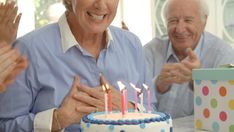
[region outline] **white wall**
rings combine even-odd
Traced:
[[[22,15],[18,31],[18,37],[19,37],[33,30],[34,30],[35,26],[34,12],[35,10],[34,4],[33,0],[18,0],[17,3],[19,8],[19,12],[23,13],[22,14]]]
[[[151,1],[149,0],[120,0],[118,13],[117,14],[116,18],[112,24],[119,27],[122,19],[126,24],[131,32],[135,33],[140,39],[143,45],[150,41],[152,38],[152,32],[151,13]]]

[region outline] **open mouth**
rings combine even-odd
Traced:
[[[88,15],[92,17],[94,19],[99,20],[103,20],[106,15],[99,15],[92,13],[88,12]]]

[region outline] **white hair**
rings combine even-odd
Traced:
[[[193,0],[199,3],[198,4],[198,5],[200,9],[201,20],[204,22],[205,22],[207,16],[208,18],[209,14],[209,9],[207,4],[205,0]],[[168,5],[173,1],[171,0],[166,0],[166,1],[163,12],[164,18],[164,20],[168,21],[166,19],[169,9],[168,10],[169,6]]]

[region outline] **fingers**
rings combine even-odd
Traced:
[[[0,54],[0,80],[1,86],[7,86],[13,82],[16,78],[17,75],[23,70],[27,67],[28,63],[26,59],[26,58],[20,56],[20,53],[15,49],[11,49],[11,46],[7,45],[1,43]]]
[[[98,108],[90,106],[85,106],[81,107],[76,107],[76,110],[77,112],[89,114],[89,113],[96,112],[100,111]]]
[[[17,75],[21,72],[27,68],[28,64],[28,62],[26,58],[24,57],[20,57],[17,61],[17,62],[14,67],[13,71],[9,74],[10,77],[15,78],[16,76]]]
[[[129,30],[124,21],[121,21],[122,29],[127,30]]]
[[[200,61],[193,50],[190,48],[188,48],[187,51],[188,57],[187,57],[183,60],[180,62],[183,64],[188,68],[192,70],[192,69],[197,68],[199,68],[201,65]]]
[[[80,79],[77,78],[76,80],[78,81],[74,81],[73,89],[74,87],[76,91],[77,92],[72,92],[72,97],[79,102],[83,102],[81,103],[85,104],[89,106],[92,106],[96,108],[97,106],[99,109],[103,109],[104,105],[103,100],[103,95],[104,95],[102,90],[99,90],[102,88],[98,87],[100,88],[91,88],[85,85],[81,84],[80,83]],[[93,109],[90,110],[93,111]]]
[[[189,48],[187,49],[186,50],[187,54],[189,59],[192,61],[194,61],[198,59],[194,51],[190,48]]]
[[[16,61],[20,56],[19,52],[16,50],[10,50],[10,51],[6,53],[1,55],[0,58],[0,73],[4,71],[6,68],[12,64],[18,63]]]
[[[173,83],[177,83],[179,84],[184,83],[190,80],[191,78],[192,71],[188,68],[182,64],[180,63],[174,63],[172,64],[167,64],[163,67],[159,76],[158,79],[159,80],[161,84],[165,84],[170,85]]]
[[[73,81],[72,88],[70,91],[70,93],[71,95],[79,93],[78,92],[78,88],[80,85],[80,77],[79,76],[75,76]]]
[[[21,20],[22,13],[21,12],[18,16],[17,14],[13,27],[15,30],[16,32],[18,29],[20,20]]]
[[[5,4],[1,3],[0,6],[0,38],[1,42],[2,40],[6,41],[10,44],[16,39],[19,23],[21,18],[21,14],[17,15],[18,7],[17,7],[15,2],[11,2],[7,1],[6,2]]]
[[[6,15],[7,21],[5,21],[9,24],[10,23],[14,23],[15,19],[17,15],[18,7],[14,5],[16,4],[12,2],[12,4],[11,2]]]
[[[59,108],[58,107],[58,112],[61,117],[63,117],[62,122],[61,124],[66,127],[67,126],[74,123],[79,123],[80,120],[84,114],[84,113],[78,111],[77,108],[83,107],[88,105],[74,98],[74,96],[78,94],[79,93],[78,88],[80,85],[80,78],[79,76],[75,76],[73,81],[72,86],[69,92],[63,100]]]
[[[1,71],[0,78],[0,83],[1,83],[5,86],[7,86],[12,83],[13,83],[16,78],[17,75],[21,72],[28,66],[28,62],[26,58],[22,57],[20,57],[19,61],[17,63],[13,63],[8,66],[2,73]]]
[[[0,42],[0,56],[5,53],[9,51],[11,48],[11,46],[7,45],[6,42]]]
[[[12,22],[13,23],[15,19],[15,17],[17,13],[18,8],[16,7],[15,6],[15,2],[7,2],[2,6],[0,16],[1,14],[1,23],[5,23],[5,24],[9,22]]]
[[[83,102],[86,104],[93,106],[104,106],[104,104],[102,100],[103,99],[98,99],[88,95],[89,94],[87,94],[83,92],[79,91],[78,93],[73,96],[76,100]]]
[[[17,76],[15,74],[17,73],[13,72],[14,67],[15,69],[16,64],[11,64],[11,65],[3,69],[5,70],[1,71],[0,78],[0,83],[4,83],[6,85],[10,84],[14,79],[13,77]]]
[[[28,61],[26,57],[22,56],[21,57],[17,59],[17,68],[22,69],[28,68],[27,67],[28,65]]]
[[[100,111],[104,111],[104,101],[99,99],[94,98],[83,92],[79,91],[80,92],[74,95],[73,94],[73,98],[77,101],[83,103],[81,104],[85,104],[81,106],[79,105],[76,109],[78,112],[87,113],[95,112],[97,108],[99,112]]]
[[[79,91],[81,91],[87,93],[88,95],[94,98],[99,99],[103,99],[103,95],[104,93],[101,87],[92,88],[87,86],[83,84],[80,84],[79,89],[78,87]]]

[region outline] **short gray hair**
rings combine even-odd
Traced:
[[[200,9],[201,17],[201,19],[204,23],[206,18],[207,17],[209,16],[209,9],[207,4],[205,0],[194,0],[198,2],[198,5]],[[167,22],[166,18],[168,13],[168,8],[170,7],[168,7],[170,3],[172,0],[166,0],[166,2],[163,12],[165,22],[166,20]]]

